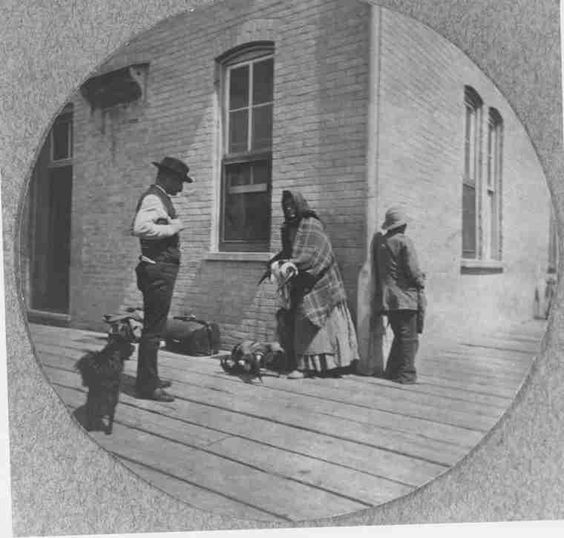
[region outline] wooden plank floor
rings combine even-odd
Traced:
[[[136,352],[126,365],[113,435],[92,431],[90,435],[137,474],[164,491],[197,508],[255,520],[299,521],[341,515],[365,509],[402,496],[440,475],[465,456],[504,413],[529,370],[544,331],[545,323],[531,322],[496,334],[459,342],[423,341],[418,358],[419,384],[407,386],[397,385],[383,379],[350,375],[337,379],[292,380],[267,374],[263,382],[246,383],[238,377],[225,374],[215,357],[188,357],[161,350],[159,362],[161,377],[173,381],[172,391],[177,400],[168,404],[136,399],[133,388],[136,368]],[[104,347],[105,334],[33,324],[30,329],[37,356],[48,379],[78,421],[83,421],[84,390],[73,364],[84,352]]]

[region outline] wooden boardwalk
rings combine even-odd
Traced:
[[[418,356],[419,384],[404,387],[378,378],[349,375],[338,379],[314,379],[292,380],[267,374],[261,382],[247,383],[222,371],[217,358],[184,356],[161,350],[159,361],[160,377],[172,380],[176,401],[168,404],[137,399],[133,390],[137,354],[127,361],[113,435],[91,431],[91,436],[132,470],[157,487],[195,507],[242,518],[293,522],[342,515],[375,506],[403,495],[443,473],[471,450],[504,413],[525,377],[540,344],[545,323],[533,322],[473,342],[423,342]],[[29,325],[37,356],[50,382],[79,422],[83,420],[85,393],[73,364],[84,352],[104,347],[105,334],[39,325]]]

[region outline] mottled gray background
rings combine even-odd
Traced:
[[[0,162],[3,178],[2,186],[8,349],[9,408],[14,532],[18,535],[151,532],[255,527],[256,523],[240,521],[191,509],[138,479],[98,446],[76,425],[35,362],[17,292],[15,241],[18,212],[30,170],[50,121],[91,70],[132,36],[160,20],[199,5],[196,0],[85,0],[40,2],[29,0],[3,0],[0,4]],[[487,521],[564,518],[564,370],[561,359],[563,317],[561,296],[543,345],[543,353],[516,402],[493,433],[458,466],[416,493],[365,513],[318,523],[339,525]],[[564,171],[560,77],[559,3],[555,0],[380,0],[381,5],[402,12],[430,26],[463,50],[496,83],[528,130],[556,199],[560,223],[564,214]]]

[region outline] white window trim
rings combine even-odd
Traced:
[[[500,272],[506,270],[503,261],[503,215],[502,211],[503,203],[503,155],[504,149],[503,138],[504,124],[502,116],[497,109],[489,107],[487,115],[483,113],[486,106],[479,95],[474,89],[470,88],[477,98],[474,108],[478,123],[476,127],[475,170],[476,210],[476,258],[461,257],[461,269],[465,272],[479,273]],[[492,256],[492,222],[486,222],[486,218],[491,218],[486,215],[486,208],[489,201],[489,192],[497,192],[497,216],[496,220],[498,247],[500,251],[500,259]],[[490,154],[489,140],[491,124],[500,127],[500,137],[499,148],[493,148],[493,155]],[[496,167],[496,154],[499,161],[499,171],[492,170],[492,185],[490,185],[490,159],[493,167]],[[468,100],[465,95],[465,110],[468,105]],[[492,122],[492,114],[494,115],[496,122]],[[486,157],[484,160],[484,147],[485,146]],[[488,134],[484,137],[484,131]],[[466,152],[464,158],[466,163]],[[464,127],[466,133],[466,123]]]
[[[213,160],[212,167],[214,180],[212,193],[214,201],[212,215],[210,249],[205,258],[208,261],[226,261],[259,262],[268,261],[274,254],[266,250],[262,252],[258,251],[219,251],[223,207],[222,206],[222,187],[223,159],[226,154],[227,136],[229,125],[228,96],[228,74],[234,67],[238,67],[246,63],[251,63],[275,57],[273,43],[269,42],[261,46],[255,51],[251,50],[227,59],[217,61],[215,68],[215,103],[216,113],[215,117],[216,133],[214,140]],[[251,131],[249,127],[247,136],[251,136]],[[246,55],[250,55],[248,60],[243,59]]]
[[[273,105],[273,101],[266,103],[261,103],[255,106],[252,103],[254,75],[254,64],[270,59],[274,59],[274,54],[269,51],[264,51],[264,55],[259,54],[255,57],[246,61],[229,63],[224,66],[227,77],[222,89],[223,91],[223,106],[224,118],[223,122],[224,126],[223,143],[223,155],[229,155],[227,146],[226,148],[230,126],[230,113],[242,110],[249,110],[247,129],[247,149],[244,153],[250,152],[250,148],[252,143],[252,130],[254,109],[266,106]],[[249,66],[249,79],[248,102],[247,106],[234,109],[229,109],[229,94],[228,90],[231,82],[231,71],[245,66]]]

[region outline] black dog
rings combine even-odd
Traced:
[[[128,339],[117,334],[109,336],[107,345],[101,351],[88,353],[78,360],[75,367],[81,374],[83,386],[88,387],[88,392],[86,404],[86,427],[90,432],[106,415],[108,418],[108,425],[106,429],[106,434],[112,433],[115,411],[118,402],[121,377],[123,370],[123,361],[129,358],[134,351],[134,347]]]
[[[250,376],[250,379],[258,378],[262,382],[261,368],[267,368],[275,370],[283,370],[286,366],[286,355],[282,347],[277,342],[269,343],[262,343],[248,340],[235,345],[230,356],[225,356],[221,358],[221,365],[224,371],[231,374],[241,374]]]

